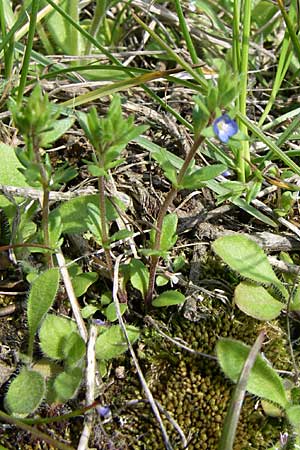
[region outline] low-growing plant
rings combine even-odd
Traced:
[[[299,395],[299,387],[297,383],[285,382],[272,367],[270,363],[261,355],[257,355],[254,360],[252,367],[246,380],[245,390],[254,395],[261,397],[264,410],[268,413],[279,416],[284,417],[290,425],[290,432],[286,435],[284,445],[290,446],[282,448],[296,448],[300,443],[299,416],[300,412]],[[216,351],[219,363],[225,375],[232,381],[236,383],[239,382],[240,376],[245,365],[251,348],[240,341],[228,338],[220,339],[216,347]],[[229,425],[225,428],[218,448],[222,450],[230,449],[228,437],[233,432]],[[284,443],[279,441],[272,449],[276,449]],[[235,436],[231,436],[232,443]]]
[[[294,289],[293,284],[286,287],[285,283],[279,279],[268,260],[267,256],[257,243],[253,240],[241,234],[222,236],[213,243],[212,247],[216,254],[233,270],[239,274],[245,280],[239,283],[234,292],[234,301],[237,307],[250,316],[260,320],[271,320],[277,318],[283,310],[296,311],[299,309],[299,287]]]

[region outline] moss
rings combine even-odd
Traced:
[[[189,443],[188,449],[216,449],[220,436],[233,385],[224,378],[216,361],[193,355],[164,340],[157,345],[157,336],[152,340],[147,331],[144,353],[152,356],[144,366],[148,383],[154,396],[175,420],[185,433]],[[217,316],[212,316],[198,323],[193,323],[180,317],[174,318],[169,325],[169,331],[174,337],[183,339],[193,349],[213,355],[215,344],[220,336],[230,336],[244,341],[252,345],[262,327],[267,330],[267,339],[263,351],[277,369],[290,370],[289,356],[286,349],[285,335],[278,323],[261,323],[238,312],[233,316],[224,311]],[[275,444],[284,428],[281,419],[272,419],[265,416],[256,399],[249,395],[245,399],[238,427],[234,450],[253,449],[261,450]],[[129,446],[128,448],[162,450],[164,446],[159,429],[149,405],[142,403],[132,409],[124,409],[121,415],[124,423],[119,430]],[[129,379],[128,384],[115,402],[115,407],[121,407],[130,399],[143,397],[136,384]],[[183,448],[178,434],[172,425],[164,417],[164,422],[174,447],[178,449]],[[105,428],[108,434],[114,433],[114,423],[109,423]]]

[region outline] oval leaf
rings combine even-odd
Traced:
[[[60,402],[64,402],[74,397],[81,383],[83,372],[81,368],[76,367],[63,372],[57,376],[53,384],[53,387],[57,397],[56,400]]]
[[[300,405],[292,405],[294,406],[290,406],[286,411],[286,414],[289,421],[297,430],[298,431],[299,431],[300,423]]]
[[[146,295],[149,282],[149,272],[147,268],[141,260],[136,259],[132,259],[129,264],[130,270],[130,281],[132,285],[135,289],[139,290],[141,294],[142,294],[144,298]]]
[[[95,350],[97,359],[109,360],[120,355],[126,351],[128,347],[124,337],[121,329],[119,325],[113,325],[105,331],[98,336],[96,343]],[[126,326],[127,333],[129,338],[130,342],[133,343],[139,338],[139,331],[136,327],[132,326]]]
[[[167,251],[171,249],[175,244],[178,236],[176,234],[178,219],[177,214],[173,213],[171,214],[167,214],[164,219],[163,222],[161,234],[160,245],[160,250],[163,251]]]
[[[79,297],[86,293],[86,292],[91,285],[95,282],[96,282],[98,278],[98,274],[95,272],[87,272],[77,275],[74,279],[73,277],[72,283],[73,287],[76,297]]]
[[[266,255],[260,247],[255,242],[243,235],[239,235],[232,235],[220,237],[212,244],[212,248],[219,257],[222,258],[227,265],[244,277],[262,284],[273,285],[277,287],[285,298],[288,298],[288,293],[279,279],[278,279],[269,262]]]
[[[54,268],[46,271],[39,275],[33,282],[30,291],[27,303],[27,314],[29,330],[29,353],[30,355],[35,335],[40,324],[45,315],[53,304],[59,285],[59,273],[58,269]]]
[[[65,358],[64,348],[65,342],[73,332],[76,332],[76,325],[73,321],[64,318],[49,314],[47,316],[42,324],[39,334],[41,348],[44,353],[51,358],[60,360]]]
[[[64,339],[63,342],[63,349],[62,349],[65,356],[64,358],[66,362],[66,364],[70,367],[76,365],[81,361],[85,354],[85,343],[81,336],[76,332],[72,332],[68,337],[68,339]]]
[[[152,305],[156,307],[163,307],[175,305],[183,303],[185,300],[185,296],[181,293],[175,290],[169,290],[171,291],[166,291],[164,292],[152,301]]]
[[[276,300],[273,296],[269,294],[265,288],[251,284],[247,282],[242,282],[236,287],[234,295],[234,300],[239,309],[248,315],[259,320],[272,320],[279,316],[284,305],[280,301]]]
[[[105,309],[104,313],[108,321],[113,322],[117,320],[118,319],[116,311],[116,308],[114,303],[112,303]],[[127,309],[127,304],[122,303],[119,305],[121,314],[122,316]]]
[[[247,391],[264,399],[269,400],[285,408],[289,404],[282,381],[273,368],[269,365],[267,361],[260,356],[258,356],[250,373],[247,385]],[[237,382],[249,353],[250,347],[236,340],[227,338],[223,338],[218,341],[216,348],[218,360],[220,365],[226,376],[230,378],[233,382]]]
[[[10,385],[5,398],[5,406],[8,412],[15,416],[24,417],[36,410],[42,401],[45,395],[45,381],[42,375],[36,371],[30,370],[24,367]]]

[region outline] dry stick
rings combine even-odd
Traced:
[[[118,281],[119,269],[119,265],[122,258],[122,254],[116,258],[114,269],[113,288],[113,297],[119,324],[121,328],[127,343],[129,350],[137,371],[141,384],[149,402],[149,403],[158,422],[161,430],[166,450],[173,450],[172,446],[161,418],[158,408],[151,392],[147,384],[132,346],[128,336],[124,322],[121,314],[119,301],[118,298],[118,291],[119,285]]]
[[[0,193],[7,196],[8,195],[16,196],[38,200],[42,203],[42,198],[43,194],[42,190],[34,188],[25,187],[20,187],[5,185],[0,184]],[[66,201],[74,198],[98,193],[95,188],[88,188],[86,189],[79,189],[75,191],[65,192],[49,191],[49,201]]]
[[[65,259],[63,254],[60,249],[56,254],[57,261],[66,290],[76,322],[81,336],[86,343],[88,335],[85,324],[82,318],[79,305],[76,297],[74,291],[72,284],[66,265]]]
[[[88,405],[93,404],[95,396],[95,374],[96,370],[95,347],[97,335],[97,326],[92,324],[90,328],[89,334],[89,338],[87,350],[87,357],[86,380],[86,404]],[[85,422],[84,426],[77,449],[78,450],[84,450],[88,449],[88,445],[89,439],[91,433],[93,422],[93,410],[89,410],[85,416]]]
[[[178,191],[177,187],[173,185],[166,197],[160,209],[157,220],[156,227],[155,240],[153,250],[158,251],[160,250],[160,245],[162,230],[163,222],[168,210],[168,209],[177,195]],[[200,134],[193,144],[189,151],[177,176],[176,183],[178,187],[182,181],[191,162],[195,156],[198,149],[205,139],[205,137]],[[155,282],[155,278],[157,265],[159,260],[158,256],[155,255],[151,257],[150,267],[149,282],[148,289],[145,301],[148,306],[150,305],[152,300]]]

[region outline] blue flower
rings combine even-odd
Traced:
[[[213,124],[213,128],[214,132],[221,142],[226,143],[228,142],[229,138],[236,134],[238,131],[238,127],[237,123],[226,114],[223,114],[223,115],[216,119]]]
[[[109,406],[105,405],[106,406],[96,406],[97,413],[102,417],[100,418],[106,419],[110,418],[112,414],[110,409]]]

